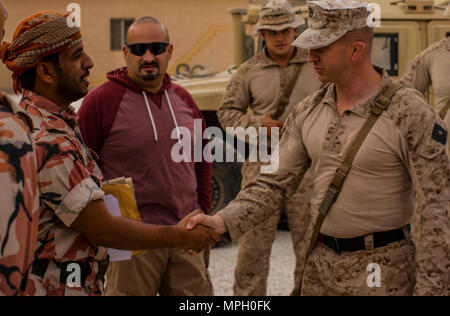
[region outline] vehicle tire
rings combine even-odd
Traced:
[[[222,209],[231,201],[236,197],[240,190],[241,184],[242,179],[241,172],[242,163],[218,163],[214,162],[213,165],[212,190],[212,205],[210,214],[213,215]]]

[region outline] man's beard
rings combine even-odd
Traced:
[[[139,66],[139,76],[142,80],[147,81],[151,81],[155,80],[159,78],[161,74],[160,71],[159,66],[157,63],[153,62],[151,63],[144,63]],[[143,67],[145,67],[146,66],[153,66],[157,69],[156,73],[152,73],[144,72],[146,73],[141,73]]]
[[[62,72],[58,70],[58,78],[57,93],[61,95],[70,102],[74,102],[86,96],[88,91],[84,90],[81,85],[84,78],[85,78],[90,74],[88,72],[80,78],[79,82],[76,82],[74,78],[69,78]]]

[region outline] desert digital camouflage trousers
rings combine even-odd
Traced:
[[[280,211],[277,211],[274,215],[251,231],[245,234],[238,242],[238,249],[237,262],[235,272],[234,296],[265,296],[267,291],[267,282],[270,265],[270,257],[272,245],[274,241],[279,220],[280,220]],[[285,211],[292,240],[296,261],[294,276],[295,283],[299,281],[303,271],[304,261],[304,256],[301,251],[305,246],[304,238],[308,227],[310,223],[310,195],[312,188],[312,175],[308,171],[298,189],[285,205]],[[261,164],[257,163],[245,163],[242,169],[243,180],[242,187],[256,179],[259,173]]]
[[[409,296],[413,294],[415,285],[414,246],[408,234],[406,239],[388,244],[387,246],[373,249],[366,245],[366,250],[338,253],[319,242],[308,259],[303,276],[301,295],[306,296]]]

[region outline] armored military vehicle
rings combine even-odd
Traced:
[[[373,60],[375,64],[386,69],[390,75],[397,79],[406,71],[411,60],[429,45],[445,37],[450,37],[450,19],[443,15],[448,0],[443,1],[413,0],[396,1],[392,0],[376,0],[370,2],[374,4],[373,18],[380,19],[381,25],[375,28],[375,35],[373,53]],[[186,71],[187,65],[178,68],[180,73],[175,78],[176,82],[184,87],[191,93],[201,110],[208,125],[220,127],[216,114],[229,80],[237,68],[264,45],[260,37],[255,34],[253,27],[258,22],[261,1],[251,1],[247,8],[229,8],[233,23],[234,53],[234,64],[228,69],[216,74],[208,76],[201,72],[202,66],[193,67],[191,71]],[[240,191],[240,163],[215,163],[213,173],[213,212],[218,211],[228,203]],[[308,20],[308,11],[306,5],[294,6],[305,1],[296,1],[292,4],[297,14]],[[237,144],[223,144],[229,151]],[[431,90],[428,97],[431,105],[433,103],[433,95]],[[298,31],[302,32],[307,26],[301,26]]]

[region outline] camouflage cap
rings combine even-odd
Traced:
[[[370,14],[367,3],[351,0],[327,0],[323,1],[308,1],[309,13],[308,29],[299,36],[293,45],[305,49],[316,49],[328,46],[342,37],[349,31],[360,29],[368,26],[367,21]]]
[[[302,18],[295,14],[291,6],[287,0],[268,0],[262,8],[260,14],[259,22],[255,26],[257,31],[264,30],[262,29],[269,30],[278,31],[283,30],[289,28],[297,28],[301,25],[306,23]]]

